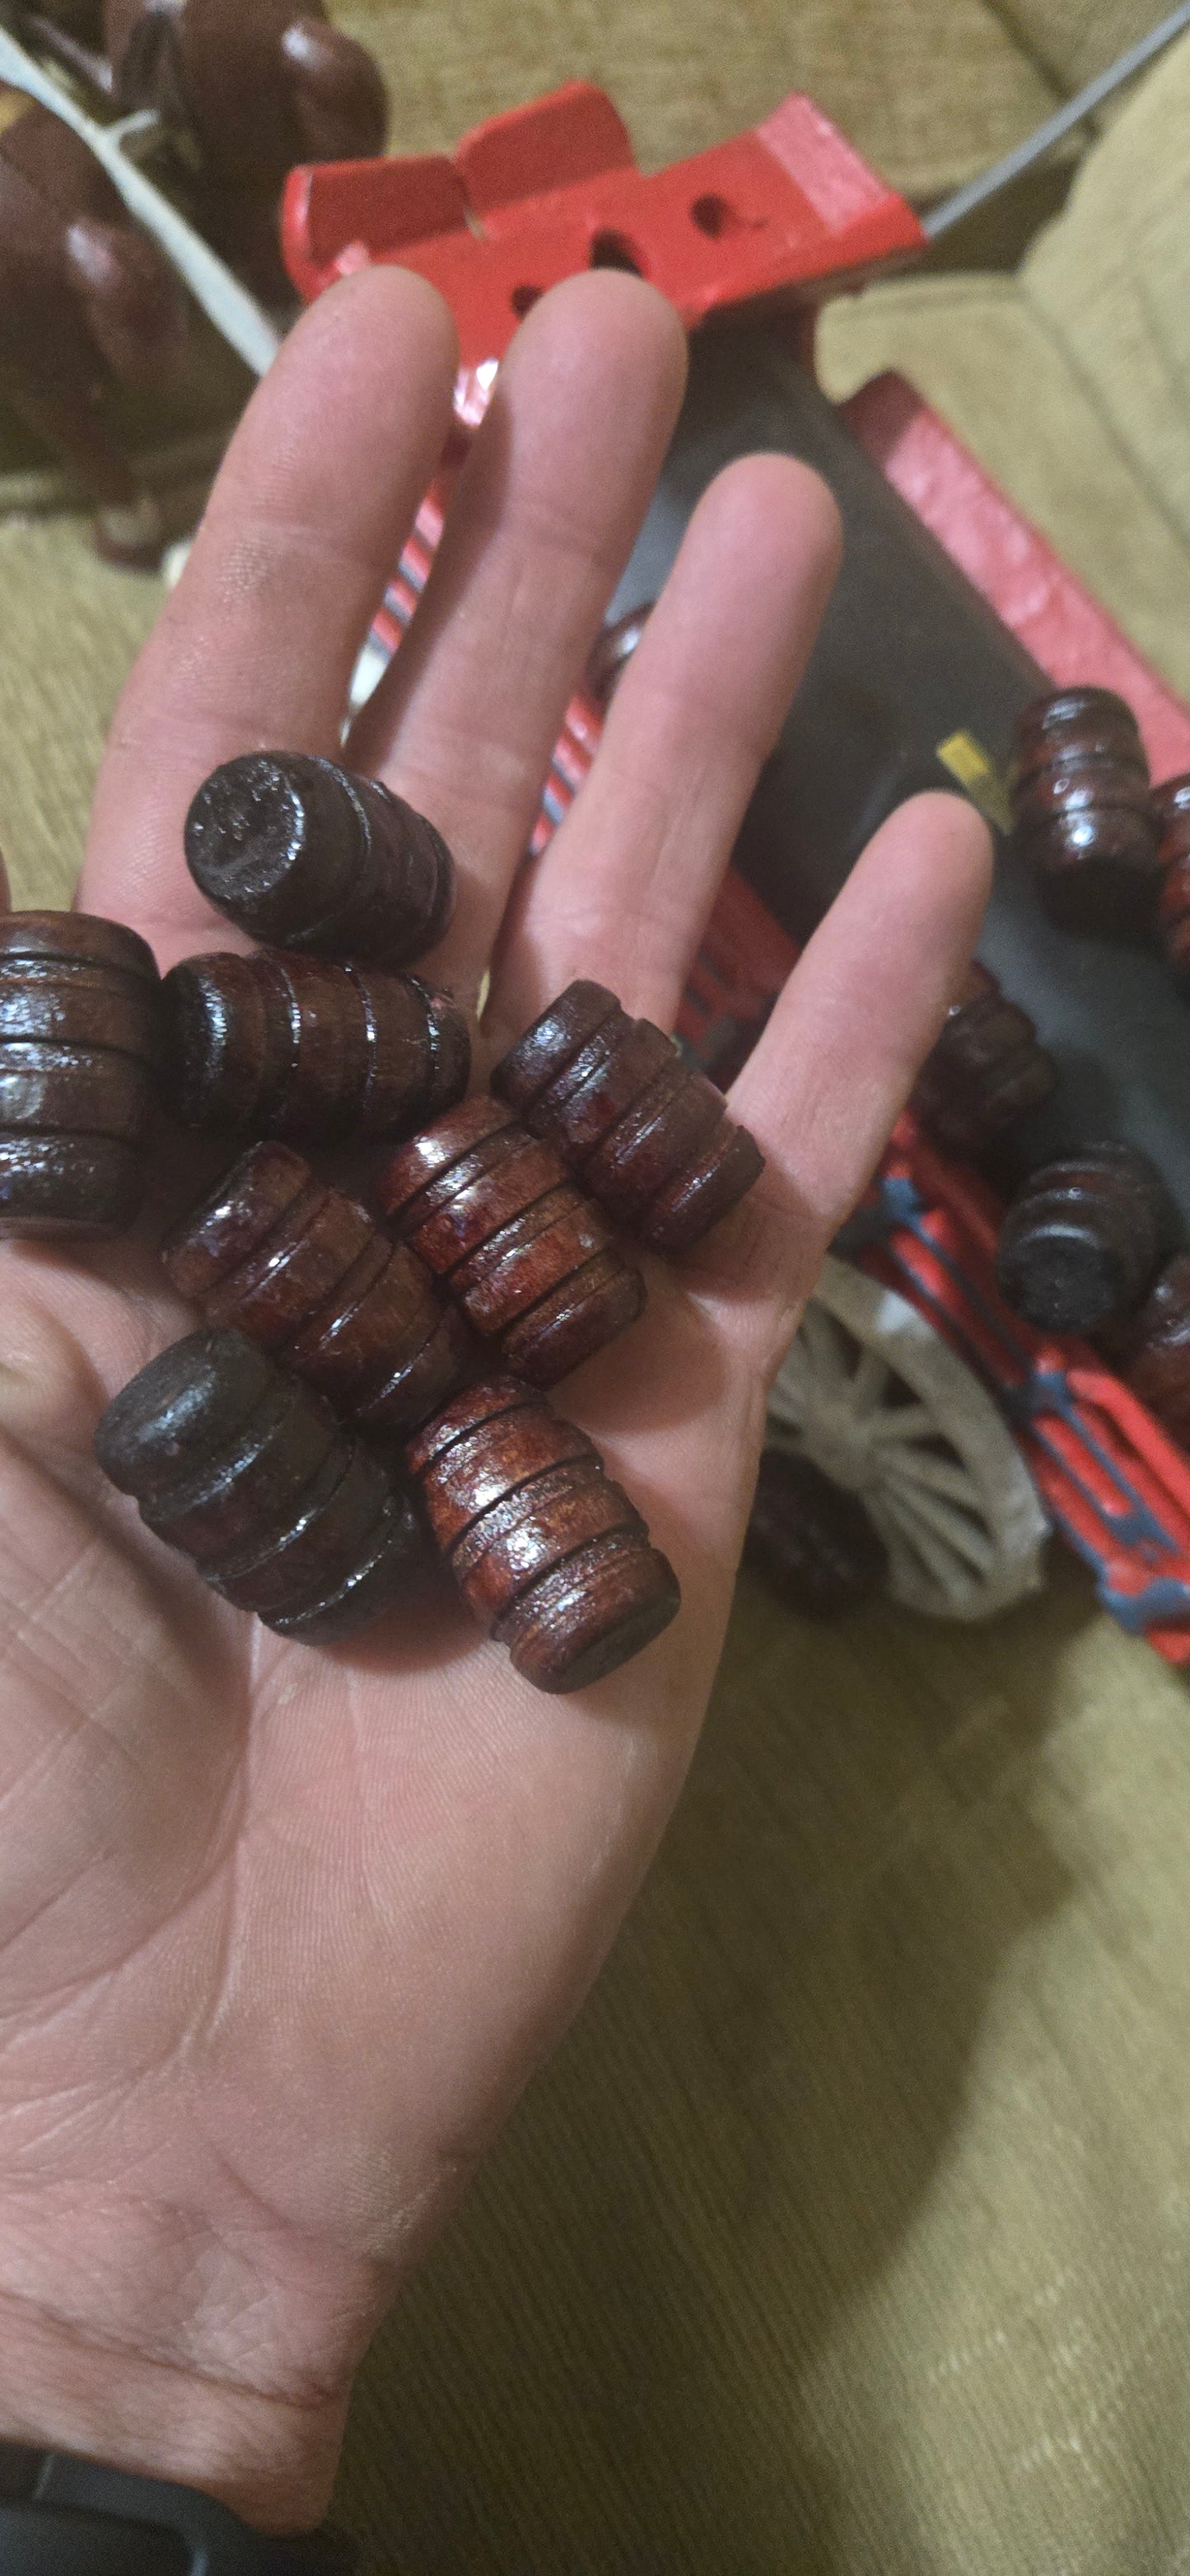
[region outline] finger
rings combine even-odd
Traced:
[[[475,989],[487,965],[514,871],[523,855],[564,711],[647,507],[679,408],[685,375],[685,341],[673,309],[638,279],[602,270],[567,282],[540,299],[514,340],[460,481],[429,582],[401,651],[352,731],[348,756],[355,767],[383,777],[443,830],[459,865],[461,883],[455,923],[425,971],[463,992]]]
[[[96,798],[80,901],[132,924],[153,941],[164,964],[210,937],[215,916],[185,871],[180,830],[193,792],[211,767],[248,749],[274,747],[322,753],[336,751],[352,665],[447,435],[457,345],[447,308],[424,281],[396,268],[377,268],[334,287],[299,323],[254,396],[229,450],[181,582],[167,603],[117,707]]]
[[[592,771],[542,859],[528,873],[494,981],[488,1024],[497,1043],[507,1043],[578,973],[612,985],[627,1008],[671,1027],[688,971],[761,765],[773,747],[809,655],[838,567],[842,535],[835,503],[819,477],[789,458],[758,454],[728,466],[712,483],[694,511],[677,559],[613,701]]]
[[[881,827],[808,945],[730,1096],[731,1112],[753,1133],[766,1157],[766,1171],[718,1242],[706,1246],[706,1284],[731,1291],[734,1324],[766,1367],[779,1358],[829,1242],[861,1194],[956,992],[980,928],[991,880],[991,835],[973,807],[957,795],[924,794],[902,804]]]

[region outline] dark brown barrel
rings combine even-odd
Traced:
[[[773,1448],[763,1453],[745,1541],[744,1558],[789,1608],[813,1617],[832,1618],[856,1607],[883,1587],[887,1574],[887,1553],[858,1496],[834,1484],[808,1457]]]
[[[235,1331],[206,1331],[176,1342],[139,1373],[108,1406],[95,1433],[95,1454],[112,1482],[134,1497],[147,1527],[190,1557],[206,1583],[283,1635],[325,1642],[351,1633],[385,1613],[411,1582],[421,1556],[416,1523],[408,1501],[376,1457],[337,1421],[328,1405]]]
[[[1183,1448],[1190,1450],[1190,1254],[1181,1253],[1165,1266],[1132,1323],[1121,1364],[1125,1382]]]
[[[462,1097],[470,1075],[470,1042],[466,1021],[449,998],[410,978],[270,949],[244,955],[220,951],[188,958],[170,971],[163,983],[169,1098],[176,1117],[186,1127],[238,1137],[273,1137],[306,1144],[402,1136]]]
[[[651,1545],[644,1522],[620,1487],[608,1478],[593,1443],[522,1382],[504,1376],[480,1382],[452,1400],[407,1446],[406,1457],[435,1539],[481,1626],[508,1648],[516,1671],[541,1690],[568,1693],[600,1680],[644,1648],[673,1619],[681,1602],[678,1583],[666,1559]]]
[[[15,912],[0,919],[0,1235],[106,1236],[130,1226],[141,1208],[162,1052],[162,990],[153,954],[141,937],[121,925],[82,913]]]
[[[1065,689],[1029,703],[1018,720],[1010,781],[1016,837],[1034,867],[1041,898],[1049,914],[1061,927],[1102,936],[1134,934],[1152,923],[1160,876],[1157,836],[1146,755],[1135,718],[1124,701],[1104,688]]]
[[[263,1142],[248,1150],[203,1202],[174,1227],[161,1246],[166,1273],[179,1294],[197,1303],[209,1325],[235,1328],[309,1383],[366,1430],[387,1435],[404,1434],[449,1396],[476,1362],[476,1350],[460,1312],[440,1303],[425,1265],[408,1248],[391,1244],[354,1199],[318,1180],[303,1157],[281,1143]]]
[[[617,1224],[657,1252],[679,1253],[693,1246],[736,1205],[764,1168],[755,1140],[729,1119],[722,1095],[707,1077],[684,1064],[671,1041],[652,1022],[630,1019],[608,989],[583,981],[573,983],[504,1056],[492,1075],[492,1089],[567,1162],[584,1189],[606,1209]]]
[[[997,1251],[997,1280],[1006,1301],[1042,1331],[1099,1332],[1135,1310],[1145,1296],[1168,1244],[1171,1219],[1164,1187],[1148,1159],[1124,1143],[1096,1142],[1031,1174],[1005,1214]]]
[[[910,1104],[934,1139],[951,1153],[977,1158],[1052,1094],[1059,1078],[1054,1060],[1040,1044],[1030,1016],[1005,997],[995,977],[977,962],[970,967],[964,985],[918,1078]]]
[[[199,888],[229,919],[264,943],[395,969],[411,963],[435,946],[448,924],[454,904],[455,872],[447,845],[428,820],[378,782],[355,775],[326,759],[282,752],[258,752],[222,764],[201,784],[188,812],[184,835],[186,859]]]
[[[654,605],[653,601],[646,601],[603,628],[589,657],[585,673],[586,686],[599,709],[606,710],[640,641]]]
[[[644,1279],[621,1255],[603,1214],[578,1189],[561,1160],[488,1095],[480,1095],[462,1104],[404,1145],[374,1183],[374,1204],[462,1308],[473,1329],[506,1366],[540,1386],[552,1385],[631,1324],[645,1306]]]
[[[1158,921],[1163,944],[1180,982],[1190,990],[1190,772],[1162,783],[1152,793],[1159,834],[1158,854],[1162,873],[1158,904]]]

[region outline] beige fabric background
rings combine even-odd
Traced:
[[[820,328],[819,367],[826,389],[840,399],[882,367],[897,366],[938,406],[1180,690],[1190,695],[1190,273],[1190,55],[1183,41],[1156,66],[1083,166],[1063,215],[1034,244],[1018,277],[910,278],[832,303]]]
[[[372,2576],[653,2576],[1177,2576],[1190,2567],[1189,1704],[1185,1685],[1096,1611],[1085,1575],[1059,1552],[1047,1594],[985,1633],[943,1629],[881,1607],[825,1633],[786,1615],[744,1578],[703,1750],[652,1878],[579,2025],[525,2102],[456,2226],[383,2334],[362,2376],[345,2455],[338,2512],[366,2541]],[[1183,47],[1125,108],[1024,276],[905,281],[835,307],[822,334],[826,373],[838,392],[890,362],[912,374],[1182,687],[1190,689],[1186,620],[1190,48]],[[516,14],[485,0],[378,2],[349,19],[386,54],[401,145],[447,144],[469,120],[576,71],[607,81],[651,164],[732,131],[802,81],[900,182],[925,195],[992,157],[1160,9],[1073,0],[739,0],[536,0]],[[0,525],[5,631],[0,828],[21,900],[64,898],[73,880],[99,740],[123,671],[157,609],[156,584],[96,566],[77,521]]]
[[[801,0],[797,7],[775,0],[667,0],[526,0],[501,10],[490,0],[409,0],[352,0],[335,14],[378,53],[391,83],[394,140],[407,149],[448,148],[465,125],[572,77],[590,77],[612,90],[648,167],[697,150],[759,117],[789,88],[807,88],[899,185],[939,191],[968,175],[1038,121],[1055,104],[1058,88],[983,0]]]
[[[1006,30],[1016,37],[1025,53],[1067,92],[1072,92],[1091,79],[1168,13],[1164,5],[1153,5],[1153,0],[993,0],[996,15]]]
[[[359,2388],[341,2483],[341,2506],[386,2576],[470,2571],[613,2576],[1168,2576],[1190,2564],[1190,2220],[1187,1908],[1190,1737],[1185,1686],[1097,1615],[1068,1562],[1045,1598],[974,1638],[877,1610],[825,1635],[788,1619],[745,1577],[707,1734],[661,1858],[581,2021],[512,2124],[461,2221],[380,2339]]]

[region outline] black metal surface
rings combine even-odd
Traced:
[[[354,2544],[328,2528],[284,2539],[257,2532],[208,2493],[69,2454],[0,2443],[0,2576],[350,2576],[358,2561]]]
[[[49,2508],[32,2508],[0,2504],[0,2576],[190,2576],[195,2562],[185,2544],[167,2529]]]
[[[773,329],[754,326],[706,332],[692,342],[690,391],[660,488],[610,613],[614,617],[658,593],[697,497],[725,462],[757,448],[785,451],[817,466],[837,496],[846,530],[843,569],[802,690],[750,807],[735,855],[744,873],[793,937],[805,939],[881,819],[922,786],[957,788],[936,749],[956,733],[969,732],[1000,769],[1006,764],[1016,715],[1029,697],[1052,684],[895,492]],[[999,842],[995,887],[979,954],[1035,1021],[1062,1074],[1057,1095],[1018,1131],[1001,1171],[1006,1183],[1050,1156],[1098,1135],[1127,1139],[1152,1155],[1190,1229],[1190,1013],[1158,948],[1074,937],[1048,923],[1012,845]]]

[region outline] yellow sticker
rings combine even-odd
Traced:
[[[29,95],[16,89],[0,88],[0,135],[9,130],[34,104]]]
[[[936,757],[965,790],[985,818],[1005,835],[1012,830],[1012,813],[1005,779],[990,756],[969,732],[960,730],[937,746]]]

